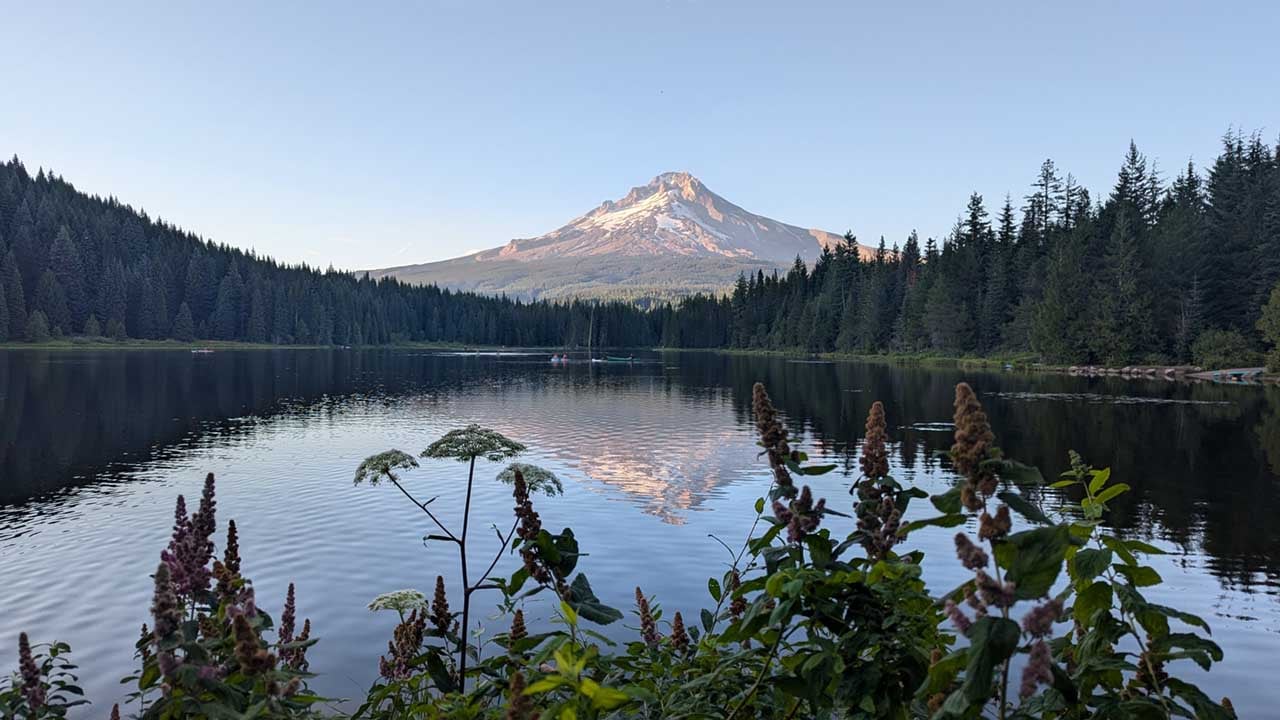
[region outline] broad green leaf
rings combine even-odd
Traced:
[[[1040,528],[1012,534],[996,546],[996,558],[1006,570],[1006,579],[1014,583],[1016,596],[1020,599],[1034,599],[1047,594],[1058,577],[1065,559],[1065,552],[1070,543],[1069,530],[1064,524],[1050,527]]]
[[[1105,571],[1112,561],[1112,552],[1108,549],[1084,548],[1075,553],[1072,563],[1074,571],[1074,580],[1078,583],[1091,580]]]
[[[956,514],[961,512],[960,492],[960,488],[957,486],[942,494],[930,496],[930,500],[937,510],[945,514]]]
[[[1128,485],[1124,483],[1119,483],[1106,488],[1094,498],[1095,502],[1099,504],[1105,503],[1130,489]]]
[[[1102,581],[1094,583],[1078,594],[1072,613],[1074,618],[1083,626],[1087,628],[1091,626],[1091,619],[1097,611],[1112,608],[1113,596],[1111,585]]]
[[[721,589],[719,581],[715,578],[708,578],[708,589],[710,594],[713,599],[719,602],[721,598]]]
[[[1005,618],[987,616],[975,621],[969,632],[970,645],[967,655],[967,663],[961,691],[969,704],[984,702],[991,696],[994,669],[1012,655],[1017,646],[1021,633],[1016,622]]]
[[[1137,566],[1117,563],[1112,567],[1127,578],[1135,587],[1146,587],[1160,584],[1162,580],[1159,574],[1152,568],[1148,566]]]
[[[1090,494],[1097,494],[1102,488],[1106,486],[1111,474],[1110,468],[1105,468],[1100,470],[1096,470],[1092,472],[1093,477],[1089,484],[1088,490]]]
[[[1054,522],[1037,507],[1026,499],[1021,493],[1010,491],[1004,491],[997,494],[998,498],[1025,518],[1035,523],[1048,525]]]
[[[1069,487],[1077,484],[1077,480],[1060,480],[1050,484],[1049,487],[1055,489],[1059,489]]]
[[[525,695],[531,695],[544,693],[556,689],[566,682],[565,679],[557,675],[552,675],[537,681],[527,686],[524,692]]]

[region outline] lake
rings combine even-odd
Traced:
[[[168,537],[176,495],[197,499],[205,472],[217,474],[219,523],[237,519],[246,576],[254,580],[260,605],[278,613],[289,581],[297,583],[299,615],[311,618],[320,643],[309,654],[320,692],[335,698],[363,697],[396,619],[364,608],[380,592],[412,587],[429,592],[438,573],[455,587],[456,550],[422,542],[426,519],[391,487],[352,486],[353,471],[365,456],[393,447],[416,454],[447,430],[477,421],[530,446],[526,461],[554,470],[566,483],[563,497],[533,499],[548,528],[573,527],[587,556],[580,563],[600,597],[628,614],[609,633],[630,638],[632,596],[636,585],[687,616],[709,603],[705,578],[722,573],[730,556],[715,538],[740,546],[769,479],[749,415],[751,385],[763,380],[803,449],[842,468],[811,483],[836,509],[847,510],[865,414],[876,398],[887,406],[894,477],[937,493],[953,482],[935,456],[950,446],[953,385],[967,379],[980,394],[1005,453],[1055,475],[1066,468],[1069,448],[1134,488],[1115,505],[1109,521],[1120,533],[1152,542],[1171,554],[1152,559],[1166,581],[1151,598],[1205,616],[1228,657],[1201,681],[1213,697],[1230,696],[1243,718],[1269,715],[1273,698],[1271,665],[1280,637],[1280,389],[853,363],[799,362],[782,358],[695,353],[639,353],[636,363],[551,365],[547,353],[494,355],[396,350],[187,351],[0,351],[0,671],[16,667],[16,634],[70,642],[97,717],[122,695],[139,626],[148,620],[152,573]],[[491,479],[501,467],[481,464],[473,506],[474,563],[497,547],[489,524],[510,522],[510,488]],[[458,462],[426,462],[405,481],[450,518],[461,504],[467,468]],[[966,576],[954,558],[950,529],[911,536],[926,553],[925,575],[936,592],[947,591]],[[481,594],[475,602],[488,635],[505,629]],[[1045,489],[1042,500],[1050,509],[1064,499]]]

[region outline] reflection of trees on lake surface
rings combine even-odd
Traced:
[[[682,523],[721,487],[757,477],[750,426],[750,387],[757,379],[766,382],[792,430],[855,473],[857,445],[869,406],[877,399],[886,402],[897,467],[927,475],[937,468],[936,452],[949,448],[953,385],[964,378],[979,391],[1006,453],[1054,475],[1066,468],[1067,451],[1074,448],[1095,466],[1106,466],[1135,489],[1115,505],[1114,523],[1122,530],[1182,544],[1210,557],[1210,570],[1230,584],[1247,587],[1258,582],[1258,573],[1280,577],[1280,534],[1272,521],[1280,507],[1280,389],[1007,373],[985,370],[794,362],[781,358],[682,353],[635,365],[550,367],[544,356],[495,358],[395,351],[288,351],[221,352],[203,356],[177,352],[0,352],[0,504],[10,504],[173,453],[175,457],[194,443],[244,435],[277,415],[336,414],[349,402],[426,403],[425,411],[492,423],[669,522]]]

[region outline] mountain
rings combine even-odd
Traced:
[[[670,297],[697,292],[720,292],[732,285],[738,274],[789,267],[797,256],[813,262],[823,250],[845,243],[842,236],[822,230],[802,228],[752,213],[724,199],[687,172],[667,172],[644,185],[634,188],[618,201],[607,201],[558,229],[535,238],[513,239],[504,246],[445,261],[368,271],[373,278],[392,276],[409,283],[435,284],[456,289],[531,297]],[[858,245],[859,253],[868,258],[874,251]]]

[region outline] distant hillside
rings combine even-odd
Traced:
[[[44,169],[32,175],[16,157],[0,164],[0,341],[43,340],[56,335],[104,335],[116,338],[219,339],[287,344],[356,345],[416,341],[470,344],[562,346],[586,343],[589,328],[619,344],[648,345],[657,341],[652,318],[630,304],[618,303],[592,309],[582,305],[527,303],[403,284],[393,279],[374,280],[349,273],[286,265],[221,244],[214,244],[112,198],[91,197]]]
[[[727,291],[739,275],[789,268],[797,256],[812,263],[825,248],[833,249],[846,243],[842,236],[822,230],[804,229],[749,212],[709,190],[702,182],[688,173],[664,173],[615,201],[607,201],[558,229],[536,238],[512,240],[504,246],[445,261],[368,271],[373,278],[392,276],[404,281],[493,294],[502,293],[529,298],[610,297],[674,298],[698,292],[719,293]],[[872,249],[857,245],[863,259],[872,257]]]

